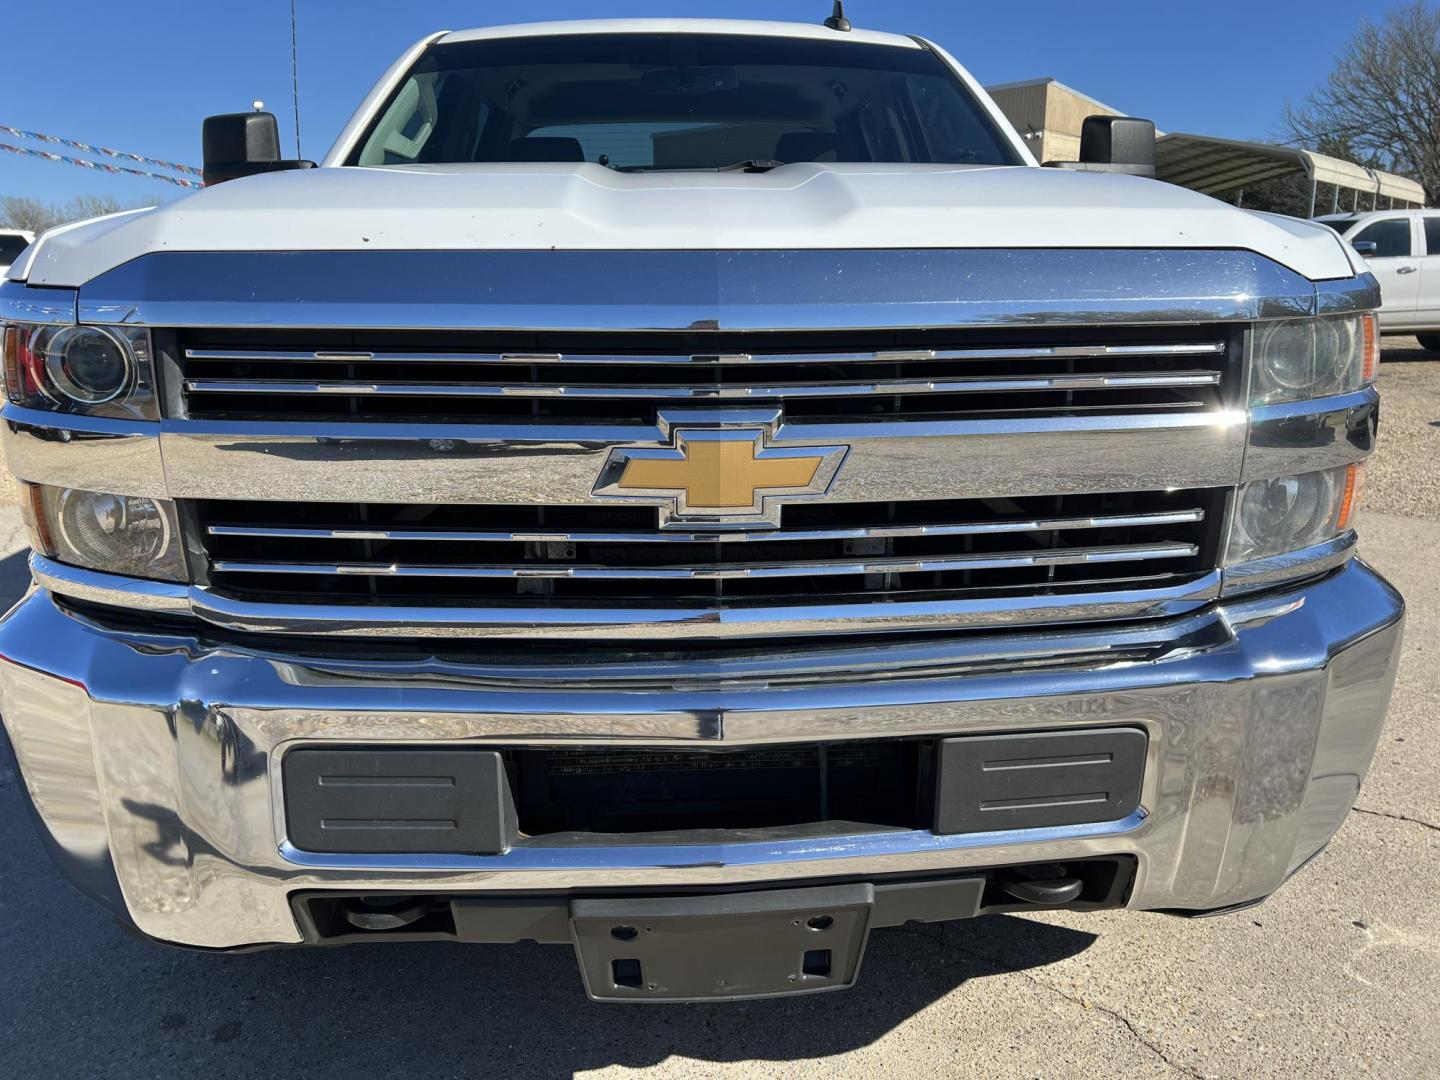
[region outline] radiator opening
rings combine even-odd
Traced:
[[[511,771],[521,834],[534,837],[562,833],[645,833],[711,829],[760,829],[836,821],[883,827],[926,828],[931,819],[931,744],[916,739],[715,750],[614,749],[524,749],[513,751]]]

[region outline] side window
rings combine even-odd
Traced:
[[[1412,256],[1411,226],[1408,218],[1393,218],[1380,220],[1366,226],[1347,238],[1353,244],[1359,242],[1371,242],[1377,244],[1377,250],[1370,258],[1407,257]]]
[[[1440,216],[1425,216],[1423,220],[1428,255],[1440,258]]]

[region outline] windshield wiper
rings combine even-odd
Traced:
[[[785,163],[777,160],[769,159],[745,159],[731,164],[719,167],[714,171],[718,172],[737,171],[764,172],[784,165]]]

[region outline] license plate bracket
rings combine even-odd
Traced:
[[[856,982],[868,937],[874,904],[874,887],[866,883],[813,888],[681,897],[576,899],[570,902],[570,926],[586,990],[591,999],[605,1001],[698,1001],[739,1000],[845,989]]]

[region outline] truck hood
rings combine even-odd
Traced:
[[[1321,226],[1251,214],[1180,187],[1127,176],[1024,167],[792,164],[764,173],[620,173],[592,163],[321,168],[268,174],[221,184],[150,210],[112,216],[48,232],[12,266],[9,277],[35,285],[76,287],[143,254],[165,251],[222,251],[511,249],[770,250],[884,248],[1219,248],[1251,250],[1314,280],[1351,277],[1356,271],[1338,236]]]

